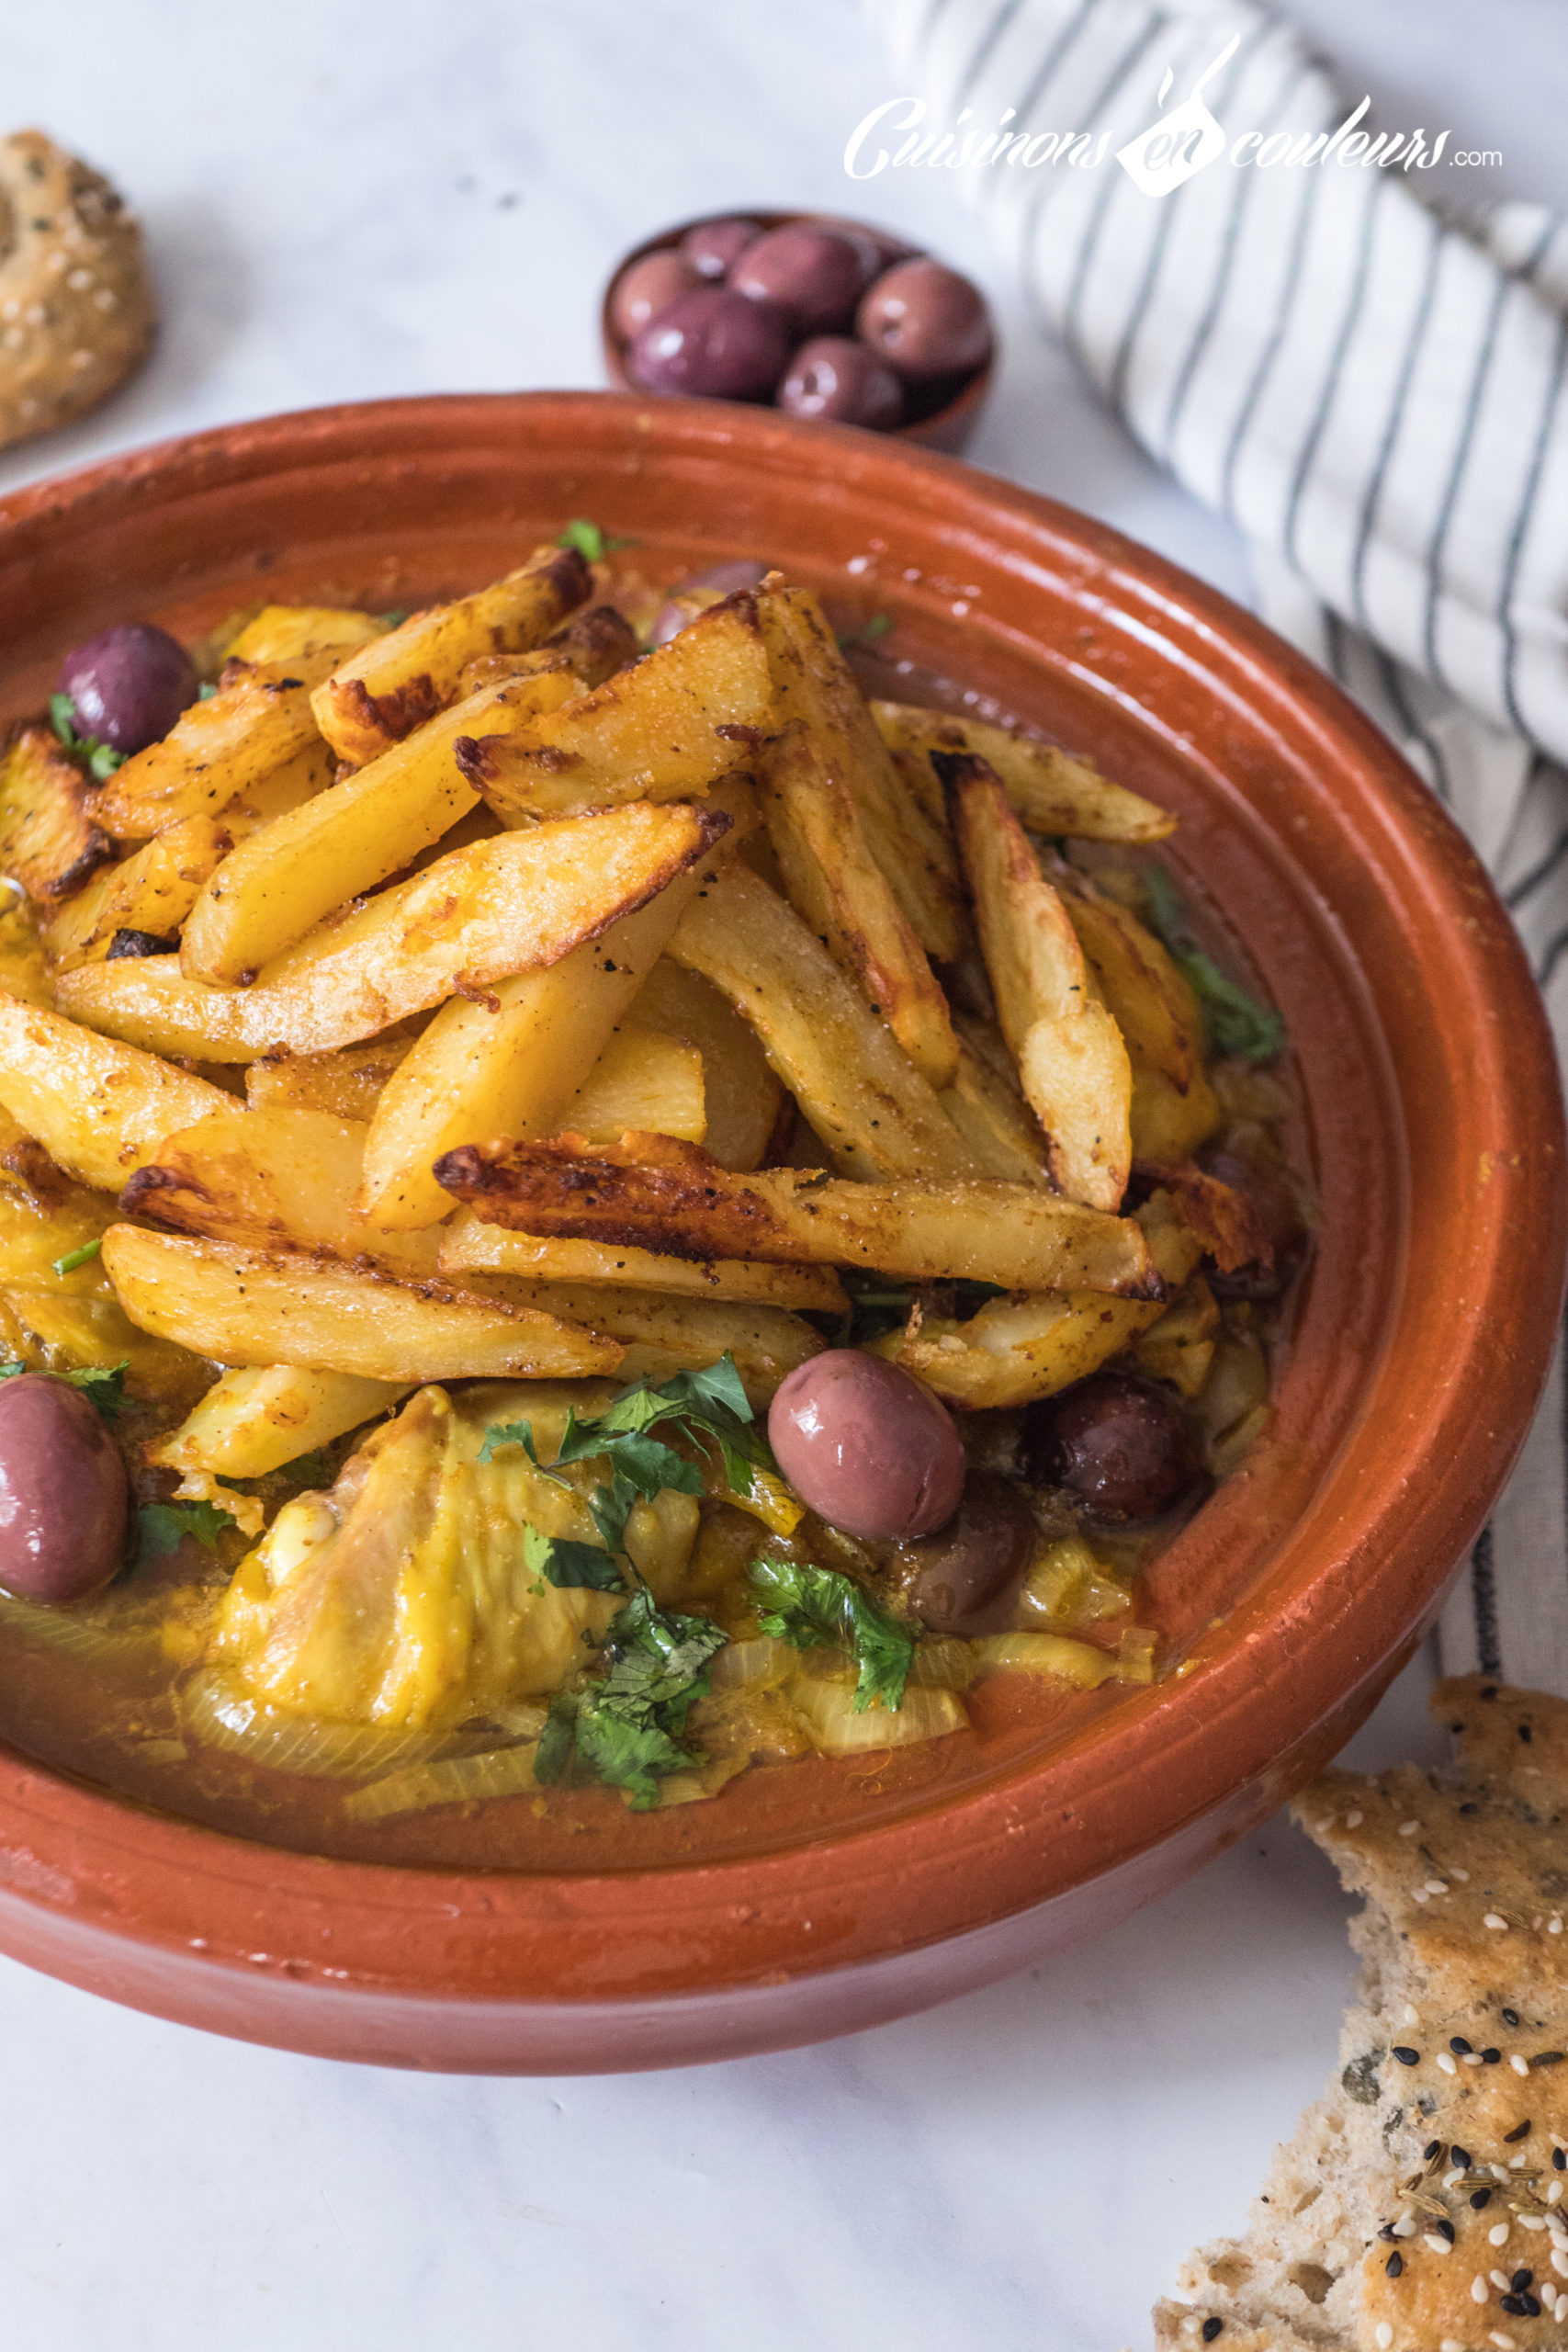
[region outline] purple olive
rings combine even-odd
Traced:
[[[701,275],[690,257],[677,250],[659,250],[631,264],[621,275],[613,289],[610,305],[611,324],[628,341],[679,296],[702,283]]]
[[[846,240],[854,249],[861,266],[863,288],[897,262],[915,256],[918,250],[905,241],[866,224],[838,216],[811,215],[808,225],[831,232]]]
[[[196,699],[199,680],[187,652],[171,635],[150,624],[130,623],[114,626],[70,652],[61,666],[57,690],[72,698],[77,733],[130,756],[167,734],[182,712]]]
[[[848,336],[819,336],[804,343],[796,349],[777,396],[777,406],[798,416],[858,424],[873,430],[889,430],[899,422],[904,399],[897,377],[862,342]]]
[[[784,1475],[807,1505],[833,1525],[862,1539],[910,1538],[931,1533],[953,1515],[963,1490],[966,1460],[952,1417],[933,1393],[896,1364],[853,1349],[837,1349],[813,1358],[788,1374],[769,1410],[769,1438]]]
[[[988,356],[992,332],[985,301],[972,282],[926,255],[897,264],[874,282],[861,300],[855,321],[857,334],[902,376],[917,380],[976,368]]]
[[[1189,1425],[1172,1398],[1123,1374],[1102,1372],[1026,1410],[1021,1434],[1021,1458],[1027,1476],[1067,1489],[1097,1521],[1113,1524],[1156,1518],[1173,1508],[1193,1487],[1201,1472]]]
[[[970,1476],[955,1515],[942,1531],[904,1547],[900,1564],[911,1571],[903,1596],[929,1629],[941,1634],[969,1635],[1006,1630],[1015,1612],[1019,1592],[1034,1554],[1038,1529],[1026,1501],[1014,1486],[999,1476],[978,1473]]]
[[[651,641],[656,648],[669,642],[711,605],[736,591],[759,587],[772,567],[754,560],[739,560],[711,566],[684,582],[661,608],[654,625]]]
[[[707,284],[680,297],[635,337],[628,353],[628,370],[634,380],[649,391],[737,400],[763,400],[770,396],[787,363],[791,339],[786,316],[772,304],[750,300],[725,286]]]
[[[701,222],[686,232],[680,248],[704,279],[715,281],[723,279],[743,252],[763,233],[758,221],[739,217],[725,217]]]
[[[853,245],[835,231],[798,222],[768,232],[749,247],[730,272],[728,283],[751,300],[775,303],[787,314],[798,334],[830,334],[848,326],[863,288],[862,264]]]
[[[75,1601],[98,1589],[114,1575],[122,1558],[129,1507],[129,1485],[124,1464],[96,1408],[79,1390],[48,1375],[20,1374],[0,1385],[0,1584],[15,1594],[48,1604]]]

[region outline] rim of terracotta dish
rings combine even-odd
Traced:
[[[1401,888],[1430,948],[1430,963],[1388,985],[1406,1021],[1437,1021],[1454,1086],[1472,1112],[1445,1174],[1462,1218],[1463,1261],[1404,1275],[1400,1308],[1416,1315],[1429,1385],[1415,1396],[1386,1351],[1371,1374],[1357,1433],[1325,1475],[1344,1488],[1337,1549],[1287,1589],[1245,1598],[1197,1653],[1203,1672],[1136,1692],[1060,1747],[919,1810],[733,1860],[579,1875],[452,1871],[331,1860],[264,1846],[157,1815],[0,1749],[0,1879],[19,1897],[96,1928],[244,1973],[262,1962],[290,1975],[446,1999],[556,2003],[672,1999],[848,1968],[1017,1915],[1149,1851],[1346,1729],[1346,1707],[1383,1681],[1430,1617],[1517,1452],[1551,1354],[1566,1238],[1562,1111],[1550,1033],[1512,927],[1465,843],[1427,789],[1332,683],[1229,601],[1118,534],[1024,490],[894,440],[707,403],[569,393],[456,396],[322,409],[191,436],[17,492],[0,503],[0,562],[22,560],[68,527],[91,535],[95,506],[213,500],[268,472],[337,467],[389,487],[399,462],[471,437],[523,445],[533,429],[632,471],[662,451],[770,463],[833,488],[894,471],[900,493],[940,520],[953,549],[986,545],[1020,575],[1062,582],[1110,643],[1158,640],[1176,671],[1185,664],[1314,770],[1369,861],[1368,891]],[[1105,662],[1085,652],[1082,680],[1156,724]]]

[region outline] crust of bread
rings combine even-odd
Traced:
[[[1444,1776],[1404,1765],[1373,1779],[1332,1770],[1308,1787],[1293,1810],[1366,1905],[1350,1932],[1363,1969],[1359,2000],[1347,2015],[1336,2077],[1276,2159],[1244,2239],[1215,2242],[1189,2258],[1175,2299],[1156,2308],[1159,2346],[1218,2346],[1228,2352],[1541,2352],[1568,2343],[1568,1703],[1474,1676],[1439,1683],[1431,1704],[1459,1743],[1456,1769]]]
[[[107,180],[36,130],[22,130],[0,141],[0,447],[68,424],[98,404],[139,366],[151,346],[156,328],[156,304],[139,226]]]

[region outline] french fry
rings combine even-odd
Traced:
[[[565,667],[589,688],[596,687],[637,658],[642,650],[635,630],[615,605],[598,605],[579,613],[535,650],[518,654],[483,654],[466,663],[458,679],[457,694],[461,698],[505,677],[554,667]]]
[[[808,590],[768,586],[759,600],[783,718],[799,719],[859,809],[868,845],[921,946],[940,962],[958,962],[970,937],[960,870],[939,799],[909,793],[897,775],[818,601]]]
[[[715,987],[694,971],[684,969],[667,955],[657,960],[636,1000],[636,1021],[694,1047],[703,1058],[707,1127],[704,1144],[728,1170],[742,1171],[761,1164],[776,1127],[785,1093],[756,1035]]]
[[[226,1371],[181,1425],[147,1452],[151,1463],[184,1472],[247,1479],[262,1477],[387,1411],[407,1392],[407,1385],[288,1366],[256,1366]]]
[[[831,767],[818,740],[795,720],[764,751],[759,764],[759,790],[772,843],[791,903],[887,1024],[917,1069],[939,1091],[953,1084],[958,1069],[958,1048],[945,997],[872,851],[853,797]]]
[[[233,1099],[210,1083],[148,1055],[0,991],[0,1103],[44,1148],[55,1164],[85,1184],[117,1193],[133,1170],[153,1157],[165,1135],[233,1105]]]
[[[973,1410],[1013,1408],[1053,1394],[1087,1376],[1137,1339],[1164,1315],[1162,1306],[1087,1291],[989,1301],[966,1321],[926,1316],[916,1329],[897,1331],[872,1343],[871,1351],[897,1362],[950,1403]]]
[[[59,968],[67,970],[107,956],[118,931],[135,932],[156,938],[173,938],[196,903],[206,882],[237,844],[332,783],[332,757],[319,741],[240,794],[218,815],[197,815],[172,824],[115,865],[98,872],[85,889],[58,908],[44,928],[44,937]]]
[[[739,860],[731,860],[717,883],[693,904],[669,943],[671,958],[714,983],[753,1028],[772,1063],[842,1174],[869,1178],[968,1176],[976,1166],[928,1083],[793,909]]]
[[[416,1042],[412,1033],[380,1036],[332,1053],[310,1056],[282,1055],[252,1063],[245,1070],[246,1099],[253,1108],[270,1107],[319,1110],[343,1119],[369,1125],[379,1098],[392,1074]]]
[[[89,783],[80,763],[69,755],[51,727],[36,723],[20,728],[6,751],[0,771],[0,871],[16,881],[31,899],[47,907],[78,891],[116,854],[114,843],[96,818],[97,791]]]
[[[476,807],[476,798],[456,769],[452,744],[466,727],[477,721],[502,729],[525,723],[580,691],[575,677],[566,669],[503,681],[435,718],[353,775],[330,786],[254,835],[214,872],[193,909],[181,944],[181,967],[186,977],[229,986],[246,979],[303,937],[333,910],[400,871]]]
[[[625,1357],[622,1345],[544,1314],[431,1282],[416,1284],[289,1252],[253,1252],[231,1245],[116,1225],[104,1235],[102,1262],[122,1308],[138,1328],[231,1366],[295,1364],[404,1386],[462,1378],[559,1378],[614,1372]]]
[[[256,614],[224,648],[226,658],[255,663],[281,663],[307,656],[331,651],[340,662],[345,654],[387,634],[389,624],[376,616],[353,608],[268,605]]]
[[[1047,1136],[1050,1170],[1063,1193],[1107,1212],[1119,1206],[1131,1166],[1130,1109],[1133,1078],[1126,1047],[1111,1012],[1091,995],[1082,951],[1062,900],[1040,871],[1038,860],[993,771],[978,758],[938,752],[934,761],[949,795],[961,856],[974,894],[981,944],[1003,1035],[1018,1060],[1024,1093]]]
[[[497,983],[486,1002],[454,1000],[444,1006],[387,1084],[372,1120],[360,1206],[380,1222],[412,1231],[437,1223],[449,1213],[450,1201],[431,1172],[437,1157],[461,1143],[502,1136],[554,1133],[576,1089],[593,1066],[708,873],[706,861],[674,878],[647,904],[550,967]],[[716,827],[730,812],[716,805],[704,814]],[[507,842],[537,840],[539,833],[504,835]],[[737,795],[731,804],[744,820],[743,803]],[[541,833],[560,833],[559,824],[540,828]]]
[[[413,615],[400,626],[355,652],[318,686],[313,705],[318,729],[342,758],[358,766],[375,760],[440,711],[453,695],[465,663],[481,654],[525,650],[539,643],[590,592],[592,577],[577,551],[548,547],[538,549],[527,563],[483,591]]]
[[[127,760],[107,782],[95,805],[98,823],[116,838],[142,840],[187,817],[219,814],[241,793],[308,749],[318,738],[309,691],[334,658],[328,650],[243,669],[209,699],[190,705],[165,737]]]
[[[175,956],[91,964],[60,978],[57,1000],[70,1015],[154,1052],[225,1062],[250,1062],[269,1052],[321,1053],[356,1042],[445,1000],[457,989],[489,994],[504,978],[553,965],[653,898],[696,862],[728,821],[723,814],[676,806],[628,808],[490,839],[457,853],[318,930],[266,968],[251,989],[223,989],[185,978]]]
[[[1221,1124],[1222,1113],[1207,1074],[1200,1068],[1184,1093],[1164,1073],[1141,1061],[1134,1061],[1130,1124],[1132,1148],[1135,1161],[1173,1162],[1187,1159],[1210,1138]]]
[[[825,1349],[825,1340],[798,1317],[776,1306],[736,1303],[612,1285],[567,1284],[504,1277],[491,1277],[491,1286],[510,1304],[554,1317],[624,1341],[626,1351],[619,1367],[622,1378],[665,1380],[679,1371],[705,1369],[731,1353],[750,1397],[757,1404],[770,1398],[786,1374]]]
[[[791,1168],[732,1176],[701,1148],[654,1136],[627,1136],[619,1147],[594,1148],[569,1136],[547,1143],[513,1142],[459,1148],[436,1163],[438,1181],[488,1221],[533,1234],[637,1247],[673,1256],[863,1266],[911,1280],[976,1279],[1016,1290],[1102,1290],[1134,1298],[1164,1298],[1164,1288],[1139,1224],[1071,1204],[1030,1186],[984,1182],[879,1184],[839,1182]]]
[[[987,1177],[1009,1182],[1048,1184],[1045,1136],[1023,1098],[1011,1069],[1004,1073],[973,1041],[983,1024],[962,1020],[954,1024],[959,1028],[959,1067],[953,1084],[939,1097],[943,1110],[965,1143],[979,1170]]]
[[[464,1212],[440,1234],[439,1271],[445,1275],[496,1272],[539,1282],[615,1283],[652,1291],[827,1313],[843,1313],[849,1303],[838,1276],[829,1267],[686,1260],[633,1248],[614,1248],[585,1241],[536,1237],[484,1223],[470,1212]]]
[[[892,750],[923,761],[932,752],[975,755],[987,761],[998,775],[1012,808],[1029,830],[1041,834],[1135,843],[1156,842],[1175,831],[1178,820],[1165,809],[1104,777],[1092,762],[988,723],[887,701],[873,700],[869,709],[883,741]]]
[[[628,1129],[659,1133],[700,1144],[706,1135],[705,1093],[702,1057],[694,1047],[631,1021],[616,1028],[561,1114],[561,1125],[595,1140],[615,1141]]]
[[[466,779],[509,825],[588,808],[602,808],[632,800],[659,801],[702,794],[752,750],[773,721],[773,695],[753,595],[742,593],[728,599],[643,662],[517,733],[501,734],[470,728],[456,743],[457,762]]]
[[[1051,875],[1101,998],[1118,1024],[1133,1062],[1157,1069],[1184,1095],[1201,1069],[1202,1015],[1192,989],[1161,942],[1133,914],[1058,860]]]
[[[435,1273],[438,1265],[434,1234],[406,1235],[381,1229],[356,1215],[355,1204],[363,1176],[367,1127],[313,1110],[242,1107],[231,1102],[227,1108],[164,1138],[154,1157],[133,1174],[121,1193],[121,1213],[166,1227],[263,1250],[276,1247],[329,1253],[346,1261],[371,1257],[416,1278]]]

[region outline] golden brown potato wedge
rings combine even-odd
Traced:
[[[995,773],[977,757],[938,752],[934,759],[949,795],[959,849],[975,899],[980,941],[1003,1035],[1018,1060],[1024,1094],[1045,1133],[1052,1175],[1066,1196],[1109,1212],[1119,1206],[1130,1171],[1132,1071],[1125,1046],[1111,1012],[1091,995],[1082,950],[1060,897],[1048,882]]]
[[[508,1302],[622,1340],[626,1351],[619,1368],[622,1378],[664,1380],[680,1371],[707,1368],[730,1352],[752,1403],[765,1404],[788,1373],[824,1350],[825,1340],[798,1317],[776,1306],[739,1303],[610,1285],[573,1284],[491,1276],[488,1284]]]
[[[1184,1291],[1136,1342],[1135,1352],[1140,1365],[1154,1377],[1169,1382],[1186,1398],[1197,1397],[1205,1385],[1215,1352],[1215,1337],[1220,1326],[1220,1308],[1202,1277],[1194,1277]]]
[[[115,858],[115,845],[97,818],[98,789],[90,784],[82,765],[69,755],[51,727],[33,723],[21,728],[11,740],[0,765],[0,872],[17,882],[32,900],[48,907],[84,888],[96,871]]]
[[[1184,1094],[1201,1068],[1202,1019],[1196,995],[1163,944],[1138,918],[1057,859],[1050,871],[1100,997],[1118,1024],[1135,1069],[1140,1063],[1159,1070]]]
[[[465,663],[481,654],[525,650],[539,643],[588,595],[592,582],[588,566],[575,550],[548,547],[538,549],[527,563],[483,591],[412,616],[400,626],[355,653],[321,684],[314,697],[315,719],[321,734],[342,758],[359,766],[377,759],[441,710],[453,695]]]
[[[896,1361],[951,1403],[972,1410],[1013,1408],[1053,1394],[1091,1374],[1158,1320],[1162,1306],[1087,1291],[990,1300],[966,1321],[926,1316],[915,1329],[898,1331],[873,1343],[872,1351]]]
[[[220,1062],[250,1062],[280,1048],[303,1055],[330,1051],[373,1035],[464,989],[487,1004],[499,981],[550,966],[649,901],[697,863],[728,821],[723,811],[633,806],[477,842],[321,927],[266,968],[250,989],[224,989],[186,978],[173,956],[95,964],[61,978],[58,1001],[72,1016],[152,1051]]]
[[[939,1091],[953,1083],[958,1069],[958,1047],[945,998],[923,949],[874,856],[852,795],[833,769],[820,742],[796,719],[763,752],[758,765],[758,786],[772,844],[790,902],[888,1026],[919,1072]]]
[[[291,1364],[402,1385],[472,1377],[560,1378],[614,1372],[624,1359],[622,1344],[540,1313],[432,1282],[416,1284],[300,1254],[255,1252],[219,1242],[115,1226],[104,1237],[102,1261],[120,1305],[136,1326],[230,1366]]]
[[[535,650],[518,654],[483,654],[466,663],[458,680],[458,698],[510,676],[558,667],[570,670],[587,688],[596,687],[638,657],[643,648],[629,622],[614,605],[601,604],[581,611]]]
[[[1216,1132],[1223,1114],[1206,1073],[1200,1067],[1184,1093],[1165,1074],[1140,1060],[1134,1063],[1130,1128],[1134,1160],[1170,1162],[1187,1159]]]
[[[183,1423],[148,1451],[150,1462],[184,1472],[250,1479],[263,1476],[388,1411],[407,1391],[407,1385],[288,1366],[244,1367],[225,1372]]]
[[[232,1098],[207,1081],[143,1052],[0,992],[0,1103],[45,1150],[55,1164],[85,1183],[115,1193],[131,1172],[154,1156],[164,1136],[233,1105]]]
[[[1138,843],[1159,842],[1176,830],[1178,820],[1165,809],[1104,777],[1092,762],[988,723],[887,701],[874,700],[869,705],[875,725],[888,748],[923,760],[932,752],[973,754],[986,760],[998,773],[1012,807],[1029,831],[1046,835]]]
[[[986,1182],[879,1184],[839,1182],[791,1168],[732,1176],[699,1148],[652,1136],[627,1136],[620,1147],[590,1148],[578,1138],[464,1147],[437,1162],[437,1177],[449,1191],[488,1220],[521,1230],[705,1260],[718,1257],[863,1266],[916,1281],[965,1277],[1019,1290],[1093,1289],[1140,1298],[1164,1297],[1141,1227],[1023,1186]]]
[[[972,1042],[969,1034],[984,1024],[964,1022],[961,1028],[959,1067],[953,1084],[939,1097],[943,1110],[963,1138],[982,1174],[1006,1182],[1049,1184],[1045,1136],[1024,1099],[1010,1066],[1005,1072]]]
[[[1268,1272],[1275,1262],[1273,1250],[1256,1207],[1247,1194],[1189,1161],[1174,1163],[1136,1163],[1139,1180],[1170,1194],[1180,1220],[1201,1242],[1204,1252],[1226,1274],[1254,1264]]]
[[[246,1099],[252,1107],[299,1108],[326,1112],[337,1117],[368,1125],[385,1086],[415,1041],[412,1033],[393,1033],[330,1054],[270,1057],[250,1064],[245,1072]]]
[[[694,1047],[702,1057],[705,1076],[705,1146],[728,1170],[743,1170],[757,1167],[766,1156],[785,1097],[758,1037],[718,990],[694,970],[686,970],[665,955],[657,961],[637,996],[635,1020]]]
[[[367,1127],[313,1110],[243,1107],[231,1103],[228,1108],[164,1138],[154,1157],[133,1174],[121,1193],[122,1213],[167,1227],[262,1250],[279,1246],[354,1260],[370,1257],[418,1277],[438,1270],[435,1235],[409,1235],[381,1229],[357,1215],[355,1205],[362,1180]]]
[[[502,730],[526,723],[580,691],[576,679],[566,669],[503,681],[435,718],[355,775],[322,791],[254,835],[215,871],[190,913],[180,953],[186,977],[232,986],[254,975],[339,908],[409,865],[475,808],[475,797],[457,770],[452,745],[467,726],[479,722]]]
[[[706,1133],[705,1093],[702,1056],[694,1046],[631,1021],[617,1026],[561,1114],[560,1125],[594,1140],[615,1141],[627,1129],[658,1133],[701,1144]]]
[[[345,654],[387,634],[389,623],[375,616],[354,608],[268,605],[256,614],[225,647],[226,658],[255,663],[281,663],[305,656],[332,652],[340,662]]]
[[[733,595],[649,658],[514,735],[471,728],[457,742],[457,762],[467,780],[508,823],[640,799],[653,802],[701,794],[755,751],[773,719],[773,695],[753,596]]]
[[[910,793],[897,774],[818,599],[807,590],[770,586],[759,600],[783,717],[801,721],[859,809],[867,843],[921,946],[940,962],[957,962],[970,937],[962,878],[939,797]]]
[[[837,1274],[828,1266],[685,1260],[638,1249],[532,1236],[482,1222],[468,1211],[440,1233],[439,1272],[449,1276],[475,1272],[508,1273],[534,1281],[623,1284],[646,1290],[828,1313],[843,1313],[849,1303]]]
[[[929,1084],[794,910],[740,861],[732,859],[717,883],[694,903],[670,942],[671,958],[711,981],[753,1028],[773,1065],[842,1174],[864,1177],[966,1177],[976,1166]]]
[[[199,897],[204,885],[238,843],[325,787],[332,780],[332,754],[319,742],[240,793],[218,816],[199,815],[174,823],[114,865],[98,873],[84,889],[62,905],[45,926],[45,940],[61,970],[107,956],[119,931],[172,941]]]
[[[167,736],[129,759],[107,781],[95,805],[97,822],[119,839],[142,840],[187,817],[219,814],[241,793],[308,749],[318,738],[309,691],[334,657],[321,651],[280,663],[233,667],[212,697],[188,707]]]

